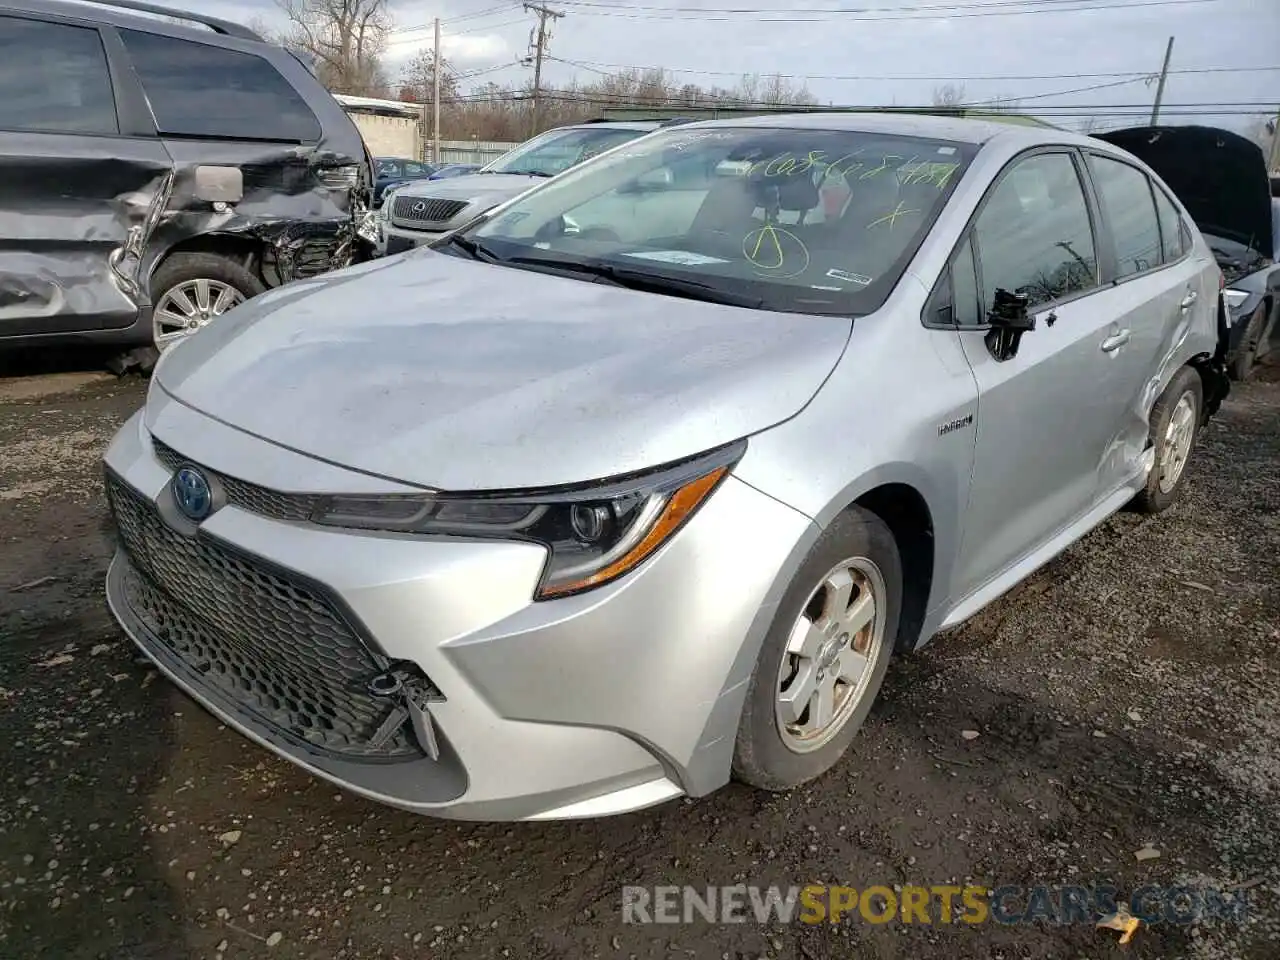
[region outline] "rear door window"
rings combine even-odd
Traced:
[[[255,55],[208,44],[129,30],[120,31],[149,101],[160,133],[172,136],[307,143],[321,138],[321,126],[301,96],[267,60]]]
[[[1187,252],[1188,246],[1186,234],[1181,217],[1177,209],[1163,190],[1157,187],[1154,192],[1162,246],[1162,255],[1165,263],[1170,263],[1177,260]]]
[[[0,130],[72,134],[118,134],[119,128],[110,75],[100,36],[96,29],[0,15]]]
[[[1117,261],[1117,280],[1160,266],[1163,258],[1159,226],[1150,182],[1145,173],[1129,164],[1091,153],[1089,161],[1114,242]]]

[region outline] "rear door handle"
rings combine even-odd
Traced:
[[[1197,292],[1193,291],[1187,294],[1181,301],[1180,306],[1182,310],[1188,310],[1197,300],[1198,296]]]
[[[1101,345],[1101,349],[1105,352],[1113,352],[1129,342],[1132,332],[1126,329],[1120,331],[1105,339]]]

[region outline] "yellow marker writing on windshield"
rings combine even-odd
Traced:
[[[899,201],[895,209],[888,214],[871,222],[867,225],[867,229],[871,229],[881,224],[887,224],[891,230],[896,223],[898,218],[921,211],[913,209],[904,209],[905,201]]]
[[[787,278],[797,276],[809,267],[810,255],[804,243],[793,232],[767,223],[752,231],[743,238],[743,255],[752,266],[773,276]]]

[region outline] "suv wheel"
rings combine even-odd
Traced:
[[[241,264],[222,256],[206,253],[177,253],[166,259],[152,277],[153,329],[153,344],[161,352],[222,314],[265,290],[265,285]]]
[[[1186,465],[1198,434],[1203,408],[1203,388],[1199,373],[1188,367],[1182,367],[1153,406],[1150,416],[1150,441],[1155,453],[1155,461],[1143,490],[1134,498],[1134,505],[1142,512],[1153,514],[1166,510],[1175,500],[1183,487]]]
[[[902,594],[901,564],[896,544],[887,526],[876,516],[855,506],[839,517],[816,542],[782,599],[750,682],[736,740],[733,767],[736,778],[769,791],[792,788],[825,773],[840,759],[867,715],[883,681],[894,646]]]

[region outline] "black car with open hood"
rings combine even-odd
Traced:
[[[1246,379],[1255,362],[1273,350],[1272,336],[1280,331],[1280,240],[1276,227],[1280,199],[1275,198],[1263,151],[1256,143],[1232,131],[1207,126],[1149,126],[1104,132],[1094,136],[1122,148],[1151,167],[1180,200],[1212,248],[1224,275],[1228,331],[1227,367],[1237,379]]]
[[[372,190],[371,159],[358,129],[302,57],[238,24],[137,0],[97,0],[93,4],[46,0],[0,0],[0,316],[0,347],[79,340],[120,345],[125,359],[147,365],[156,353],[226,311],[271,287],[347,265],[367,253],[357,232]]]

